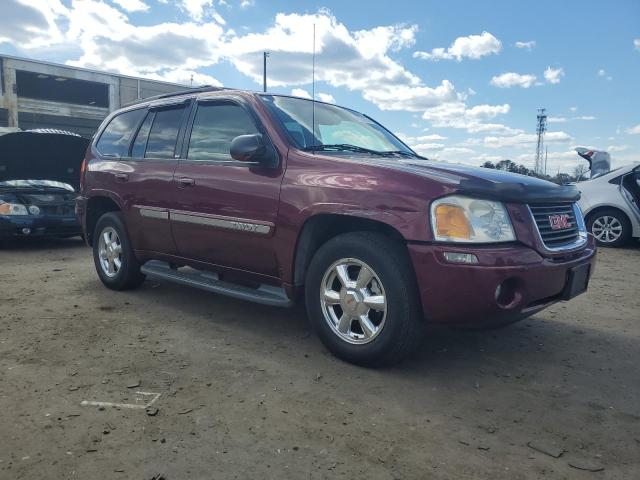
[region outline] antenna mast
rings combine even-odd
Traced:
[[[545,108],[539,108],[537,118],[537,127],[536,132],[538,136],[537,141],[535,164],[534,170],[536,174],[543,174],[546,169],[545,160],[543,157],[544,147],[544,135],[546,131],[547,117]]]
[[[316,25],[314,22],[313,27],[313,35],[312,58],[312,133],[312,138],[313,146],[315,146],[315,85],[315,53]]]
[[[265,51],[263,53],[263,92],[267,93],[267,57],[269,57],[269,52]]]

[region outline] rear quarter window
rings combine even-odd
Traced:
[[[124,157],[128,156],[129,145],[133,134],[146,111],[145,109],[136,109],[119,114],[112,119],[102,133],[96,145],[98,151],[102,156]]]

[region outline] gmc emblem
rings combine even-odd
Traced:
[[[566,229],[571,227],[569,220],[569,215],[565,214],[560,214],[556,215],[549,215],[549,222],[552,230]]]

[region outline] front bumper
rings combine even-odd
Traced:
[[[595,243],[591,235],[585,248],[567,257],[545,258],[533,249],[523,245],[468,247],[434,244],[409,244],[408,247],[416,275],[425,317],[428,322],[461,326],[478,326],[505,323],[525,318],[565,298],[570,269],[586,264],[590,265],[590,276],[594,270],[596,254]],[[444,256],[444,251],[476,254],[478,264],[449,263]],[[495,294],[499,285],[502,285],[499,297]]]
[[[82,231],[77,219],[74,215],[54,216],[39,215],[35,216],[30,215],[28,216],[0,216],[0,238],[6,239],[20,237],[67,237],[81,235]]]

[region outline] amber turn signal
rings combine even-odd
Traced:
[[[436,230],[437,236],[458,239],[471,239],[471,226],[466,216],[463,208],[459,206],[448,204],[439,204],[435,209]]]

